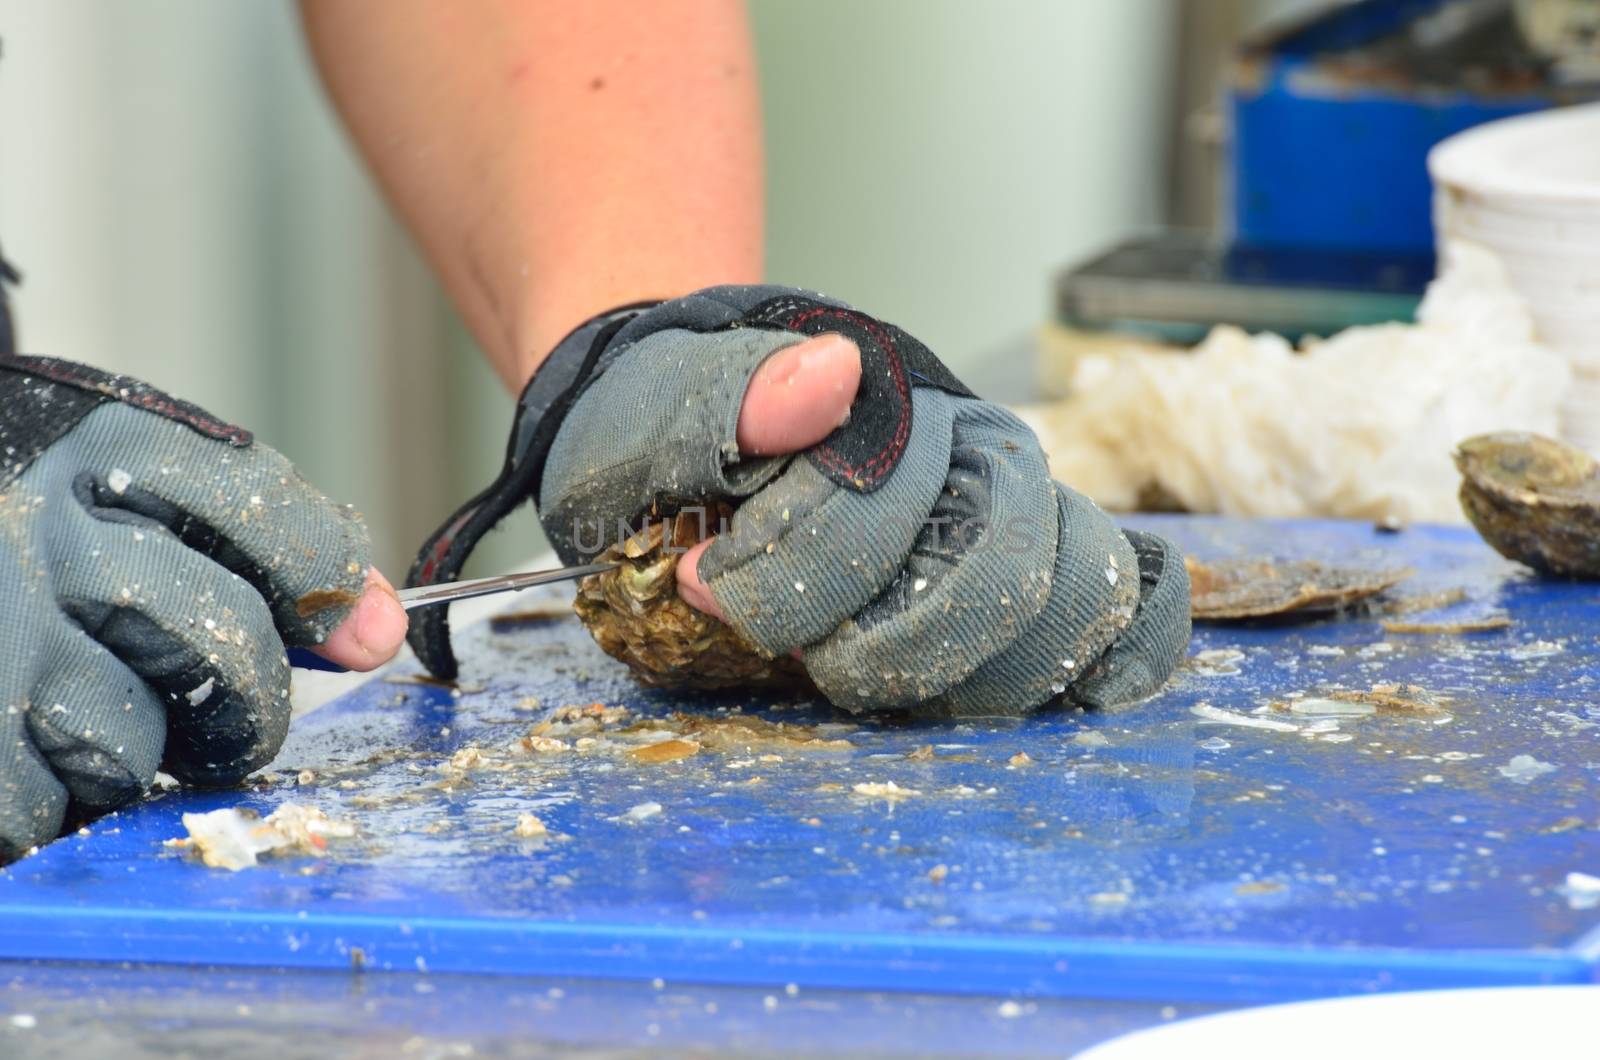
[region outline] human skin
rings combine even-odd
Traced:
[[[748,24],[742,0],[589,0],[576,4],[554,0],[299,0],[307,40],[330,96],[396,213],[411,231],[507,390],[518,393],[560,337],[593,314],[633,301],[674,297],[711,284],[759,282],[762,256],[762,172],[759,100]],[[741,410],[736,441],[746,456],[788,453],[819,442],[846,418],[860,378],[859,354],[848,340],[825,334],[777,354],[755,374]],[[402,643],[407,622],[387,583],[375,572],[366,594],[320,652],[352,669],[370,669],[389,659]],[[716,613],[716,604],[688,561],[679,566],[680,588],[691,604]]]

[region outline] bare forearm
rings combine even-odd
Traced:
[[[467,4],[443,0],[300,0],[307,36],[330,93],[395,208],[418,239],[478,341],[509,388],[520,388],[556,339],[593,313],[627,301],[673,296],[707,284],[758,280],[761,266],[761,189],[759,109],[745,13],[739,0],[584,0],[476,0]]]

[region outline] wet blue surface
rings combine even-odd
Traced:
[[[724,986],[677,982],[392,973],[356,976],[347,972],[34,963],[0,964],[0,1054],[9,1059],[100,1057],[169,1060],[175,1056],[225,1056],[230,1060],[325,1060],[329,1057],[408,1057],[679,1056],[949,1057],[954,1056],[1061,1057],[1130,1029],[1206,1014],[1215,1006],[1128,1001],[1032,999],[1008,1003],[989,997],[920,994],[901,991],[836,991]],[[7,1018],[21,1012],[32,1018],[32,1027],[18,1028]]]
[[[1191,652],[1213,652],[1154,701],[1117,714],[1056,713],[1021,722],[950,725],[868,722],[810,703],[744,696],[693,700],[635,688],[570,619],[474,630],[463,639],[463,690],[378,681],[302,720],[259,791],[168,794],[95,825],[0,874],[0,957],[591,977],[783,987],[1233,1004],[1373,990],[1480,984],[1595,981],[1600,960],[1600,912],[1560,889],[1569,871],[1600,872],[1600,585],[1540,582],[1489,552],[1469,531],[1420,528],[1388,536],[1359,524],[1143,518],[1201,557],[1267,553],[1417,569],[1398,595],[1467,588],[1467,611],[1503,608],[1512,627],[1475,635],[1386,635],[1375,617],[1198,629]],[[270,862],[238,874],[206,869],[160,845],[183,832],[180,814],[238,804],[266,811],[283,801],[307,802],[358,825],[326,858]],[[1260,709],[1272,702],[1398,682],[1423,686],[1442,709],[1331,719]],[[630,711],[597,733],[556,732],[568,749],[527,753],[516,742],[559,706],[598,702]],[[630,749],[699,724],[700,754],[673,763],[640,763]],[[1191,710],[1199,704],[1296,727],[1284,732],[1211,723]],[[1520,784],[1499,770],[1523,753],[1556,768]],[[527,841],[511,831],[523,812],[538,814],[555,837]],[[916,793],[894,800],[856,793],[854,785],[892,783]],[[487,762],[456,771],[445,760],[474,746]],[[749,735],[750,716],[786,726]],[[631,821],[629,810],[651,802],[660,813]]]

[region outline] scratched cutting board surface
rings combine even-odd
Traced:
[[[954,724],[873,722],[786,697],[691,697],[638,689],[569,618],[475,627],[463,635],[460,689],[380,679],[299,721],[282,753],[250,791],[157,796],[0,872],[0,957],[611,976],[712,982],[1238,1002],[1429,986],[1592,981],[1600,977],[1600,909],[1567,874],[1600,872],[1600,586],[1540,581],[1489,552],[1469,530],[1423,528],[1383,535],[1362,524],[1141,518],[1202,558],[1264,554],[1416,568],[1398,595],[1466,588],[1473,608],[1504,608],[1510,628],[1468,635],[1387,634],[1373,617],[1196,629],[1193,661],[1157,699],[1117,714],[1055,713],[1023,721]],[[265,812],[289,800],[318,807],[359,829],[324,858],[271,861],[238,873],[207,869],[161,844],[184,833],[180,814],[239,804]],[[1327,719],[1262,707],[1393,682],[1423,687],[1439,708]],[[675,735],[700,749],[679,761],[643,761],[635,749]],[[544,725],[560,707],[598,703],[613,709],[600,721]],[[545,822],[549,838],[518,838],[513,827],[528,812]],[[1521,754],[1549,768],[1503,772]],[[1239,726],[1217,710],[1279,727]]]

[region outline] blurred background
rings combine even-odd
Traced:
[[[209,0],[0,0],[0,245],[26,277],[16,297],[23,348],[137,374],[253,429],[330,494],[367,514],[384,568],[402,574],[416,542],[497,470],[512,407],[375,191],[320,93],[289,3],[216,3]],[[1006,0],[978,5],[957,0],[753,0],[768,136],[769,278],[833,292],[918,334],[984,394],[1026,398],[1038,326],[1057,312],[1056,274],[1134,233],[1175,228],[1213,230],[1230,222],[1218,160],[1230,134],[1221,104],[1229,64],[1247,33],[1331,6],[1314,0]],[[533,554],[539,540],[528,516],[494,538],[475,568],[501,567]]]

